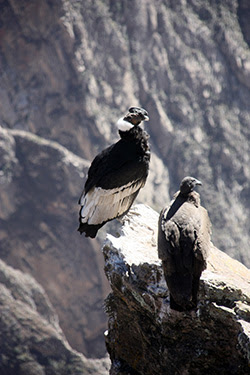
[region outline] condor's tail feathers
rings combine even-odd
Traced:
[[[89,225],[88,223],[84,223],[80,222],[80,224],[78,230],[81,233],[79,234],[85,233],[85,237],[95,238],[99,229],[106,223],[94,225]]]

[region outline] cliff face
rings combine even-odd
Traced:
[[[249,122],[250,76],[249,25],[246,21],[249,8],[245,1],[213,1],[206,3],[195,0],[187,3],[179,1],[171,2],[137,1],[120,3],[100,0],[79,2],[55,1],[20,1],[12,0],[3,2],[1,16],[1,63],[0,123],[6,127],[30,131],[48,139],[55,140],[84,158],[90,159],[103,147],[118,137],[114,122],[131,105],[141,104],[149,111],[151,121],[148,126],[153,150],[163,160],[167,173],[153,183],[148,185],[147,203],[159,208],[168,195],[162,194],[162,201],[158,197],[164,191],[160,186],[163,182],[166,190],[175,191],[180,180],[187,174],[196,175],[204,182],[203,200],[210,213],[214,226],[214,241],[221,249],[250,265],[248,248],[249,236],[248,224],[249,218]],[[161,175],[160,161],[158,165],[157,175]],[[157,169],[152,164],[151,174]]]
[[[96,361],[87,359],[81,354],[73,350],[69,345],[58,323],[58,317],[47,296],[42,287],[30,276],[8,266],[4,262],[0,261],[0,344],[1,348],[0,359],[0,373],[3,375],[43,375],[47,374],[56,375],[83,375],[98,374],[102,375],[107,374],[109,365],[108,359]]]
[[[103,249],[105,260],[105,271],[113,292],[106,298],[106,309],[109,317],[108,330],[106,337],[107,348],[112,361],[111,374],[141,374],[145,375],[164,374],[202,375],[209,374],[240,374],[245,375],[249,372],[250,356],[250,296],[249,291],[250,271],[240,263],[234,260],[216,248],[211,244],[207,270],[203,272],[201,281],[198,308],[196,312],[182,313],[171,310],[169,306],[169,293],[164,279],[162,267],[157,255],[157,232],[158,214],[150,208],[143,205],[138,205],[129,213],[120,229],[118,237],[108,236]]]
[[[69,2],[65,0],[7,0],[1,2],[0,23],[0,121],[1,129],[0,152],[0,234],[1,248],[0,257],[10,264],[32,274],[44,287],[59,316],[62,327],[71,345],[87,355],[102,356],[105,352],[102,335],[106,325],[101,302],[109,289],[102,271],[103,262],[99,250],[105,231],[96,242],[85,239],[76,232],[78,217],[77,201],[83,187],[88,162],[103,148],[119,138],[114,123],[131,105],[141,105],[149,111],[150,122],[146,124],[152,147],[152,159],[149,178],[145,187],[139,194],[138,201],[148,204],[158,210],[167,203],[183,177],[190,174],[202,180],[204,187],[201,192],[202,202],[208,210],[213,224],[213,241],[217,247],[250,266],[249,243],[250,192],[249,153],[250,52],[249,2],[245,0],[211,1],[128,1],[90,0]]]
[[[102,308],[103,300],[107,293],[108,287],[104,279],[102,255],[97,241],[83,241],[77,231],[77,206],[78,194],[82,187],[82,180],[89,165],[88,162],[76,156],[57,143],[49,141],[25,131],[5,129],[0,127],[0,150],[2,165],[0,200],[1,209],[0,216],[0,222],[1,258],[9,264],[33,275],[36,279],[45,289],[60,319],[60,325],[74,348],[80,350],[90,356],[101,356],[105,354],[102,334],[106,327],[106,319]],[[91,258],[91,266],[88,265]]]

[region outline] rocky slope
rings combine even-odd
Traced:
[[[107,293],[108,287],[104,279],[103,268],[103,261],[98,241],[82,240],[77,231],[78,208],[76,204],[81,187],[84,174],[89,163],[71,153],[65,148],[54,142],[48,141],[25,131],[0,129],[0,148],[2,173],[0,177],[1,182],[0,197],[1,212],[0,217],[1,258],[9,264],[33,275],[36,279],[45,289],[60,318],[60,324],[70,343],[74,347],[90,356],[100,356],[105,354],[102,334],[106,327],[106,320],[103,310],[103,300]],[[91,258],[91,267],[88,265]]]
[[[66,0],[8,0],[0,2],[0,117],[1,133],[0,156],[0,234],[1,246],[0,257],[10,264],[32,274],[44,287],[59,316],[62,327],[71,345],[89,356],[102,356],[105,352],[102,335],[106,325],[101,303],[108,290],[102,268],[103,263],[99,248],[105,232],[94,242],[76,236],[78,213],[77,201],[82,189],[88,163],[98,151],[118,138],[115,121],[132,105],[141,105],[149,111],[150,123],[146,125],[151,137],[152,153],[151,170],[147,185],[137,198],[159,211],[177,189],[180,181],[186,175],[191,174],[203,181],[202,202],[208,210],[213,224],[213,241],[217,247],[250,266],[249,240],[250,194],[249,152],[250,52],[249,2],[245,0],[212,1],[206,2],[199,0],[181,1],[136,0],[132,1],[88,0],[71,2]]]
[[[56,375],[86,375],[95,374],[106,375],[108,372],[109,360],[93,360],[87,359],[81,354],[73,350],[69,345],[58,323],[58,317],[47,296],[42,287],[30,276],[8,266],[2,261],[0,261],[0,344],[1,348],[0,359],[0,373],[3,375],[43,375],[47,374]]]
[[[158,214],[149,207],[142,205],[137,205],[126,217],[117,237],[109,235],[103,249],[105,260],[105,271],[113,292],[106,298],[106,308],[109,318],[109,327],[106,336],[107,348],[112,361],[111,374],[157,375],[162,374],[176,375],[229,374],[245,375],[249,372],[250,356],[250,270],[211,245],[207,269],[202,275],[199,297],[199,303],[197,311],[182,313],[169,309],[169,294],[163,274],[156,247],[157,237]]]

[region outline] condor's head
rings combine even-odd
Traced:
[[[186,177],[182,179],[180,186],[180,191],[181,195],[187,196],[185,195],[187,195],[193,191],[196,185],[202,185],[202,182],[193,177],[189,176]]]
[[[118,126],[119,131],[125,132],[128,131],[135,126],[139,126],[139,124],[143,121],[148,121],[149,119],[148,113],[145,109],[138,107],[130,107],[128,112],[125,116],[125,117],[119,119],[117,123],[117,128]]]

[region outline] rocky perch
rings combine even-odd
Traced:
[[[250,366],[250,271],[242,264],[226,255],[211,244],[207,270],[203,272],[200,285],[198,310],[187,313],[182,313],[169,309],[169,295],[160,262],[157,255],[157,230],[158,214],[149,207],[142,205],[136,205],[124,219],[123,223],[119,229],[116,237],[108,235],[103,250],[105,261],[105,271],[113,292],[106,298],[106,310],[109,317],[108,330],[105,334],[107,347],[112,363],[110,374],[114,375],[131,374],[135,375],[174,374],[190,375],[215,374],[249,374]]]

